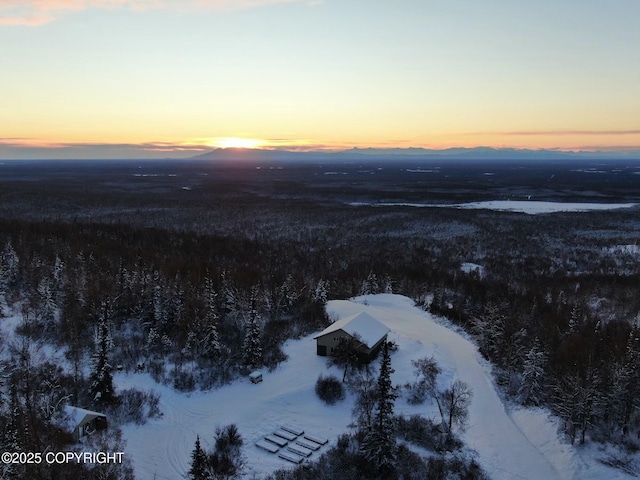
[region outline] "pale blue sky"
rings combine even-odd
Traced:
[[[158,0],[152,9],[145,3],[114,0],[56,0],[49,2],[10,0],[0,5],[0,54],[3,60],[0,81],[0,133],[6,147],[71,144],[155,143],[209,147],[225,137],[259,139],[264,146],[329,147],[380,145],[436,147],[486,145],[537,148],[640,148],[640,3],[636,0],[592,1],[426,1],[404,0],[387,1],[339,0],[279,2],[227,11],[219,0],[184,2]],[[7,25],[21,20],[46,19],[41,25]],[[37,8],[41,5],[75,5],[75,10]]]

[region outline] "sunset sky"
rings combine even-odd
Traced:
[[[0,158],[189,156],[218,147],[234,146],[297,149],[340,149],[358,147],[414,147],[437,148],[480,146],[580,150],[640,150],[640,0],[625,0],[143,0],[0,0]]]

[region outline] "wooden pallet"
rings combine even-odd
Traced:
[[[289,441],[295,440],[298,436],[287,431],[281,429],[274,432],[273,434],[277,436],[285,439]]]
[[[281,425],[281,429],[291,433],[297,436],[303,435],[304,434],[304,430],[302,430],[296,427],[289,425]]]
[[[305,447],[298,445],[294,444],[289,446],[288,445],[287,450],[301,456],[305,457],[309,457],[313,452],[312,450]]]
[[[298,439],[297,441],[296,439],[296,444],[314,451],[316,451],[322,447],[318,444],[314,442],[308,441],[304,439]]]
[[[301,464],[304,459],[304,458],[292,452],[284,451],[282,451],[277,455],[281,458],[295,464]]]
[[[305,439],[318,444],[319,445],[326,445],[329,441],[325,438],[319,437],[309,434],[305,434],[304,437]]]
[[[288,441],[280,437],[273,435],[269,435],[265,437],[265,441],[266,440],[279,446],[279,447],[283,447],[287,445]]]
[[[258,440],[260,441],[256,442],[256,446],[270,453],[276,453],[279,449],[280,447],[271,442],[270,442],[263,440]]]

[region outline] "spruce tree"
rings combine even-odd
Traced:
[[[296,290],[295,282],[292,275],[288,274],[285,280],[279,289],[279,293],[280,305],[278,306],[278,310],[285,314],[290,313],[291,309],[299,298],[299,294]]]
[[[522,376],[522,383],[518,392],[519,397],[521,402],[526,405],[533,405],[538,406],[542,404],[544,399],[545,383],[544,385],[545,369],[547,358],[545,352],[541,350],[538,338],[536,338],[533,345],[525,357]]]
[[[97,333],[95,349],[92,360],[92,368],[90,378],[90,395],[95,401],[108,402],[112,400],[114,395],[114,388],[110,365],[108,359],[109,352],[111,348],[111,339],[109,334],[108,321],[108,306],[103,302],[101,310],[101,314]]]
[[[380,293],[380,287],[377,278],[376,274],[371,270],[367,277],[362,283],[360,291],[360,295],[367,295]]]
[[[381,363],[375,396],[376,410],[371,428],[366,434],[361,445],[361,451],[368,460],[374,463],[380,471],[393,469],[396,456],[396,447],[394,417],[393,413],[395,400],[397,395],[391,381],[391,375],[394,371],[391,365],[389,349],[389,342],[385,341],[382,347]]]
[[[392,294],[393,292],[393,283],[391,277],[387,274],[386,274],[383,281],[382,293],[388,294]]]
[[[260,334],[260,329],[258,323],[257,300],[257,289],[254,287],[251,294],[251,304],[249,314],[249,318],[245,326],[245,333],[243,347],[243,365],[255,368],[262,364],[262,350]]]
[[[19,265],[20,262],[17,254],[13,248],[10,242],[5,245],[5,246],[0,256],[0,279],[5,287],[10,286],[14,283],[18,275]]]
[[[0,254],[0,317],[4,316],[2,304],[6,302],[10,288],[14,286],[18,273],[19,260],[17,255],[10,242],[8,242]]]
[[[3,444],[6,451],[13,451],[18,452],[22,450],[22,443],[20,437],[21,427],[24,417],[24,413],[19,400],[16,382],[12,379],[9,391],[8,422],[3,432],[2,431],[4,439]]]
[[[621,377],[618,388],[613,390],[619,390],[619,399],[618,414],[620,427],[623,435],[628,435],[634,415],[637,418],[640,407],[640,329],[634,326],[631,331],[628,339],[624,362],[621,368]]]
[[[6,425],[1,435],[0,439],[3,451],[12,452],[17,452],[24,451],[23,443],[21,440],[21,431],[24,431],[23,421],[24,417],[24,413],[19,402],[18,397],[16,382],[12,380],[10,386],[9,395],[8,416]],[[8,463],[4,464],[0,464],[0,478],[24,478],[25,469],[23,465]]]
[[[188,478],[191,480],[207,480],[209,477],[207,470],[207,465],[208,461],[206,452],[202,448],[200,443],[199,434],[196,439],[195,446],[191,456],[191,467],[188,473]]]
[[[55,302],[51,284],[48,278],[43,278],[40,282],[37,289],[39,306],[37,314],[45,329],[46,330],[50,330],[54,328],[56,312],[58,308]]]
[[[317,303],[323,306],[326,305],[328,298],[328,290],[329,286],[327,281],[321,279],[318,282],[313,292],[312,296],[312,300]]]
[[[221,348],[219,337],[217,324],[219,320],[217,312],[217,294],[214,289],[212,280],[208,276],[205,280],[204,292],[205,316],[203,321],[205,334],[202,341],[203,351],[206,356],[210,358],[216,359],[220,356]]]

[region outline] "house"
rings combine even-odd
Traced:
[[[338,320],[314,337],[317,343],[317,355],[326,356],[331,356],[340,343],[346,341],[356,340],[358,345],[357,352],[363,360],[369,361],[375,357],[385,340],[390,329],[378,320],[366,312],[360,312],[360,313]]]
[[[107,416],[101,413],[92,411],[77,407],[67,405],[64,408],[65,417],[63,422],[63,426],[71,435],[74,441],[78,442],[81,438],[91,434],[98,430],[107,429]]]

